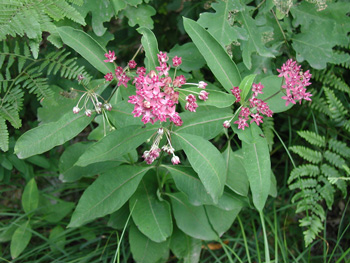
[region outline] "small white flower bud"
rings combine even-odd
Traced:
[[[228,120],[224,121],[223,126],[223,127],[227,129],[227,128],[231,127],[231,125],[229,121]]]
[[[175,165],[176,165],[180,163],[180,160],[178,156],[174,155],[171,160],[172,164]]]
[[[91,116],[92,112],[90,109],[88,109],[85,111],[85,115],[89,117]]]
[[[112,107],[113,106],[109,103],[105,103],[107,104],[104,104],[105,109],[109,111],[111,111]]]
[[[75,106],[73,109],[73,113],[76,114],[80,112],[80,111],[79,107]]]

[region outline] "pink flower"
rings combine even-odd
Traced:
[[[109,51],[109,52],[105,54],[105,56],[107,59],[103,61],[106,62],[111,62],[111,63],[115,60],[116,60],[115,52],[113,51]]]
[[[199,93],[198,98],[201,100],[206,101],[208,98],[209,93],[204,90],[203,90]]]
[[[175,67],[177,67],[182,64],[182,58],[180,57],[175,56],[172,60],[174,68]]]
[[[248,123],[247,122],[248,119],[247,118],[239,117],[239,119],[233,123],[238,124],[238,129],[240,129],[244,130],[246,128],[244,127],[249,127]]]
[[[236,97],[236,101],[237,103],[240,102],[241,98],[240,96],[241,92],[242,91],[238,88],[240,87],[233,87],[231,90],[232,94]]]
[[[174,87],[180,87],[184,84],[186,83],[186,78],[182,75],[178,76],[177,76],[173,82]]]
[[[261,83],[257,84],[253,83],[252,86],[253,96],[256,97],[259,95],[257,94],[263,94],[262,90],[264,87]]]
[[[112,73],[107,73],[104,77],[106,81],[112,81],[113,80],[113,76]]]
[[[124,72],[123,74],[117,77],[118,81],[118,86],[125,85],[123,86],[127,87],[127,84],[130,79]]]
[[[122,73],[123,75],[123,68],[119,66],[115,69],[115,73],[117,77],[121,75]]]
[[[137,74],[140,75],[144,76],[146,72],[146,69],[143,67],[138,67],[136,71]]]
[[[198,86],[198,88],[205,89],[208,84],[207,83],[203,81],[199,81]]]
[[[175,165],[179,164],[180,162],[180,158],[178,156],[174,155],[173,156],[171,160],[172,164]]]
[[[130,60],[128,64],[128,66],[130,69],[134,69],[137,65],[137,64],[134,60]]]
[[[254,122],[259,126],[260,123],[263,123],[263,117],[257,113],[256,114],[252,114],[251,117],[253,118],[250,123],[253,123]]]
[[[159,63],[163,63],[167,62],[169,58],[167,57],[167,53],[165,52],[164,54],[161,50],[159,54],[157,54],[157,55]]]
[[[231,127],[231,125],[230,121],[226,120],[225,122],[224,120],[223,127],[227,129],[227,128]]]

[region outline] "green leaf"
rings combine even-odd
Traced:
[[[173,211],[177,226],[185,233],[190,236],[198,239],[205,240],[215,240],[219,237],[212,228],[205,211],[204,206],[192,206],[188,201],[186,197],[183,193],[174,193],[170,194]]]
[[[32,236],[31,228],[29,220],[28,220],[17,228],[12,237],[11,242],[10,248],[11,256],[14,259],[18,257],[23,251],[26,248],[30,241]]]
[[[229,119],[232,117],[232,113],[231,109],[228,111],[221,109],[210,108],[208,111],[194,112],[187,112],[179,113],[183,121],[183,125],[179,127],[174,127],[174,132],[178,132],[192,134],[197,135],[209,140],[213,138],[223,131],[223,125],[222,127],[224,121]]]
[[[252,85],[256,76],[256,74],[252,74],[245,77],[242,81],[239,86],[239,88],[242,92],[241,91],[241,96],[242,102],[246,101],[247,99],[247,97],[252,87]]]
[[[243,29],[235,26],[231,26],[230,23],[233,24],[232,20],[229,23],[229,17],[232,17],[231,11],[235,11],[240,10],[243,8],[239,2],[240,1],[223,1],[212,3],[211,6],[216,12],[214,13],[204,12],[206,13],[201,13],[198,22],[202,27],[208,28],[209,33],[223,46],[230,45],[233,41],[237,41],[238,38],[246,38],[246,31]]]
[[[242,207],[238,204],[237,203],[237,208],[233,210],[228,210],[230,211],[223,210],[214,206],[205,206],[205,209],[207,213],[210,222],[212,226],[219,235],[220,236],[228,230],[232,225],[236,217],[240,211]]]
[[[275,57],[270,50],[265,47],[262,41],[262,34],[259,30],[257,23],[251,16],[247,10],[237,13],[237,19],[242,25],[246,30],[248,34],[248,41],[242,41],[241,47],[242,53],[243,61],[245,65],[250,70],[252,65],[251,61],[251,57],[252,53],[257,52],[261,56],[266,57],[270,57],[274,58]]]
[[[233,191],[238,194],[244,196],[248,196],[249,183],[246,171],[243,164],[243,154],[242,150],[240,150],[233,152],[231,148],[230,143],[226,150],[222,154],[225,161],[225,165],[227,173],[226,185]]]
[[[80,166],[86,166],[93,163],[105,161],[114,160],[126,154],[134,149],[146,141],[159,127],[149,126],[145,128],[141,128],[138,126],[128,126],[121,129],[113,131],[99,141],[94,144],[85,151],[79,158],[75,165]]]
[[[198,70],[204,66],[206,62],[205,61],[203,57],[198,50],[194,43],[190,42],[180,46],[180,45],[177,44],[172,48],[168,54],[168,55],[170,62],[172,58],[176,56],[181,57],[182,57],[182,64],[178,68],[184,71],[189,72],[193,70]]]
[[[27,183],[22,196],[22,205],[25,212],[27,214],[34,211],[38,206],[39,200],[39,192],[36,183],[35,178],[33,178]]]
[[[9,143],[9,135],[8,130],[5,119],[0,115],[0,149],[5,152],[8,151]]]
[[[57,223],[61,221],[65,217],[74,209],[75,205],[73,202],[68,202],[61,200],[59,200],[56,204],[52,204],[51,202],[46,199],[44,199],[48,201],[42,209],[43,219],[44,220],[51,223]]]
[[[253,197],[253,202],[255,207],[260,211],[262,211],[268,196],[270,189],[271,166],[270,157],[268,146],[266,139],[259,136],[262,133],[259,127],[255,125],[251,125],[251,128],[254,139],[254,142],[250,143],[242,142],[242,147],[244,160],[243,161],[247,174],[250,185],[251,190]]]
[[[123,0],[111,0],[111,3],[114,9],[115,13],[115,15],[118,15],[119,12],[127,7],[127,2],[126,2]]]
[[[171,237],[170,244],[169,246],[171,250],[178,259],[180,259],[184,258],[184,262],[193,263],[198,263],[200,258],[200,253],[202,244],[201,240],[193,238],[185,234],[180,230],[176,227],[173,232],[172,236]]]
[[[121,101],[116,104],[112,104],[113,107],[111,111],[107,111],[107,115],[112,123],[118,128],[121,128],[132,125],[139,125],[141,122],[141,117],[134,117],[134,115],[132,112],[134,109],[134,105],[125,101]]]
[[[104,62],[106,50],[96,41],[90,36],[86,33],[84,31],[65,26],[63,27],[58,27],[57,30],[61,37],[64,43],[72,48],[88,61],[89,63],[99,71],[104,74],[106,74],[110,72],[114,72],[114,67],[113,63],[108,63]]]
[[[73,214],[68,227],[78,227],[96,218],[104,216],[117,210],[123,206],[135,191],[143,176],[151,167],[140,167],[124,165],[99,176],[97,180],[85,190]]]
[[[113,9],[109,0],[90,0],[83,3],[85,4],[78,8],[80,12],[85,18],[90,11],[92,17],[91,22],[92,28],[94,32],[97,36],[101,36],[106,32],[107,28],[104,27],[103,23],[105,22],[109,22],[113,16],[114,14]]]
[[[129,20],[128,22],[129,26],[133,27],[137,24],[141,27],[150,28],[148,29],[153,29],[154,25],[154,23],[151,17],[155,15],[157,11],[150,5],[142,4],[135,7],[129,6],[122,11]]]
[[[81,143],[76,143],[66,148],[66,149],[61,156],[59,162],[59,167],[60,175],[59,179],[63,182],[73,182],[78,180],[82,177],[85,177],[94,175],[99,174],[106,171],[114,168],[118,166],[123,162],[128,162],[123,158],[121,157],[117,159],[110,161],[96,163],[88,165],[84,167],[76,166],[74,165],[78,160],[83,153],[94,143],[92,142],[79,142]]]
[[[187,33],[190,37],[206,61],[209,67],[215,76],[226,90],[229,92],[234,86],[238,86],[241,81],[240,74],[236,65],[231,59],[223,48],[217,40],[201,26],[196,22],[187,18],[183,18],[184,22],[184,27]]]
[[[168,259],[169,255],[168,240],[160,243],[156,243],[145,236],[138,230],[136,226],[132,225],[130,228],[129,235],[130,249],[134,259],[138,263],[151,263],[158,262],[164,258]]]
[[[87,117],[84,113],[80,114],[73,114],[72,112],[68,112],[59,119],[58,121],[45,124],[39,126],[26,132],[18,139],[14,149],[14,153],[17,154],[18,158],[23,159],[38,154],[40,154],[49,150],[56,146],[60,145],[73,138],[78,134],[92,121],[93,117]]]
[[[288,104],[290,105],[286,106],[286,100],[282,99],[282,97],[286,95],[282,89],[281,89],[283,78],[276,76],[269,76],[267,77],[266,77],[261,80],[261,84],[264,86],[263,90],[263,94],[258,94],[257,98],[260,99],[264,100],[269,106],[270,110],[271,110],[275,113],[283,112],[293,107],[293,104]]]
[[[172,233],[172,223],[170,206],[168,202],[164,200],[160,201],[157,196],[157,188],[158,184],[156,179],[156,175],[154,171],[147,173],[141,181],[138,188],[134,194],[130,199],[129,205],[129,209],[134,208],[132,215],[133,220],[136,225],[141,232],[150,239],[155,242],[161,242],[165,241]]]
[[[192,167],[196,171],[204,186],[207,191],[210,195],[216,204],[220,197],[223,193],[224,186],[226,179],[225,162],[220,153],[211,143],[199,136],[182,133],[174,133],[180,144],[185,152]]]
[[[271,170],[271,175],[270,179],[271,181],[270,186],[269,195],[275,198],[275,196],[276,198],[278,193],[277,190],[277,183],[276,178],[272,171]]]
[[[205,91],[209,93],[207,101],[203,101],[198,99],[197,103],[199,107],[206,106],[214,106],[218,108],[226,108],[230,106],[235,102],[236,98],[231,94],[227,94],[229,93],[214,90],[206,89]],[[196,87],[192,87],[194,88],[190,88],[182,89],[180,90],[179,99],[183,101],[185,101],[186,96],[194,92],[197,93],[201,91]]]
[[[49,236],[49,241],[53,244],[50,244],[50,248],[52,252],[54,252],[58,250],[64,250],[64,249],[66,242],[66,238],[63,227],[59,225],[58,225],[52,229]]]
[[[121,208],[111,214],[107,224],[107,226],[111,227],[115,229],[122,230],[125,226],[127,223],[128,218],[130,213],[128,203],[125,203]]]
[[[142,34],[141,42],[143,47],[145,51],[146,59],[145,63],[147,70],[155,70],[155,69],[158,65],[159,64],[157,55],[159,52],[158,47],[158,43],[156,38],[152,31],[148,28],[144,27],[141,27],[136,30],[141,34]]]
[[[213,204],[213,201],[210,195],[208,194],[198,176],[191,167],[187,167],[176,165],[178,166],[167,166],[163,165],[170,173],[175,182],[176,187],[182,192],[185,193],[188,198],[188,200],[192,205],[196,206],[204,204]]]

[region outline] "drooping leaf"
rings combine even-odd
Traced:
[[[86,166],[93,163],[112,160],[122,156],[127,153],[131,151],[140,145],[148,139],[159,127],[149,126],[144,128],[140,128],[140,126],[128,126],[121,129],[116,130],[110,133],[102,139],[94,144],[86,150],[86,152],[81,155],[75,165],[80,166]]]
[[[85,190],[73,214],[68,227],[78,227],[96,218],[104,216],[113,212],[121,208],[124,203],[127,202],[130,197],[135,191],[143,176],[151,167],[142,167],[123,165],[103,174],[91,185]]]
[[[14,152],[21,159],[45,152],[51,149],[56,146],[60,145],[76,136],[78,134],[92,121],[93,117],[88,117],[83,114],[73,114],[72,112],[68,112],[59,119],[58,121],[54,122],[47,123],[32,129],[23,134],[17,141],[15,147]]]
[[[145,236],[139,231],[135,225],[132,225],[130,228],[129,233],[130,249],[134,259],[138,263],[151,263],[158,262],[164,258],[168,259],[169,255],[168,240],[160,243],[156,243]]]
[[[157,55],[159,52],[158,47],[158,43],[156,38],[152,31],[149,28],[145,27],[141,27],[137,29],[138,32],[143,35],[141,39],[141,42],[146,54],[146,59],[145,63],[147,70],[155,70],[156,66],[158,66],[158,60]]]
[[[11,256],[14,259],[18,257],[23,251],[26,248],[30,241],[32,236],[31,228],[29,220],[28,220],[17,228],[12,237],[11,242],[10,248]]]
[[[270,189],[271,179],[270,181],[271,173],[271,164],[269,151],[266,139],[260,136],[261,132],[260,128],[255,125],[251,125],[252,135],[253,133],[254,142],[250,143],[242,142],[242,147],[244,160],[243,161],[247,174],[250,185],[251,190],[253,197],[253,202],[255,207],[260,211],[262,211],[268,196]]]
[[[226,150],[222,153],[225,161],[227,174],[226,185],[232,190],[236,193],[243,196],[248,196],[249,183],[246,171],[243,164],[243,154],[241,150],[233,152],[231,148],[230,143]]]
[[[39,200],[39,193],[35,179],[36,178],[33,178],[27,183],[22,195],[22,205],[25,212],[27,214],[34,211],[38,206]]]
[[[157,183],[156,176],[155,172],[151,171],[140,181],[139,186],[134,194],[130,199],[129,206],[130,204],[130,211],[134,207],[132,215],[133,220],[136,225],[141,232],[150,239],[155,242],[161,242],[165,241],[171,235],[172,231],[172,223],[170,205],[166,200],[160,201],[157,196]]]
[[[184,258],[184,262],[189,263],[198,263],[200,258],[200,253],[202,244],[201,240],[193,238],[185,234],[180,230],[177,228],[175,228],[171,237],[170,244],[169,246],[171,250],[178,259],[180,259]]]
[[[179,166],[172,166],[164,166],[170,173],[175,182],[176,186],[181,192],[185,193],[188,198],[188,200],[192,205],[196,206],[204,204],[213,204],[213,201],[211,197],[207,192],[204,187],[204,186],[193,169],[189,167]]]
[[[236,65],[231,59],[223,48],[217,40],[201,26],[196,22],[190,19],[184,18],[184,26],[187,33],[190,37],[206,61],[209,67],[215,76],[226,90],[227,90],[229,93],[233,86],[238,86],[241,81],[240,74]]]
[[[212,228],[205,211],[204,206],[194,206],[189,203],[186,197],[183,193],[174,193],[170,194],[173,211],[177,226],[185,233],[190,236],[198,239],[207,240],[216,240],[218,237],[216,233]]]
[[[104,62],[106,50],[96,41],[90,36],[86,33],[84,31],[65,26],[63,27],[58,27],[57,30],[61,37],[64,43],[72,48],[88,61],[89,63],[99,71],[104,74],[106,74],[110,72],[114,72],[114,67],[112,63],[108,63]]]
[[[172,58],[176,56],[181,57],[182,57],[182,64],[178,68],[182,70],[188,72],[193,70],[197,70],[203,67],[206,63],[203,57],[200,53],[197,48],[194,44],[190,42],[180,46],[180,45],[176,44],[170,51],[168,55],[170,62]]]
[[[225,162],[222,156],[218,150],[209,142],[201,137],[194,135],[183,133],[173,133],[179,141],[182,147],[186,154],[189,161],[193,168],[197,173],[203,184],[205,188],[210,195],[214,201],[216,203],[222,194],[226,180]]]

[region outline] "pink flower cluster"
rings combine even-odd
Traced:
[[[276,69],[280,73],[277,77],[284,77],[285,82],[282,88],[286,90],[286,96],[281,97],[286,101],[286,107],[289,103],[296,104],[297,100],[301,104],[302,99],[309,101],[311,101],[310,97],[313,95],[310,93],[306,92],[306,87],[311,84],[310,79],[312,75],[309,72],[309,70],[303,73],[300,65],[298,65],[296,61],[290,59],[282,65],[281,69]]]
[[[168,130],[164,128],[159,128],[156,134],[154,142],[152,144],[151,149],[144,152],[142,157],[144,158],[147,164],[151,164],[159,157],[161,150],[162,150],[170,155],[171,154],[173,155],[171,159],[171,162],[175,165],[179,164],[181,162],[180,161],[179,157],[174,154],[175,149],[172,147],[170,138],[170,134]],[[159,145],[159,144],[162,138],[163,138],[164,130],[166,135],[167,140],[167,144],[162,147],[160,150]],[[154,137],[155,134],[151,136]]]
[[[240,108],[238,120],[233,123],[238,124],[238,128],[243,130],[247,127],[249,127],[249,118],[251,118],[250,123],[254,122],[259,126],[263,121],[263,114],[271,118],[273,113],[269,108],[268,104],[262,100],[257,98],[258,94],[263,94],[262,89],[265,87],[261,83],[257,84],[253,83],[252,88],[253,93],[251,98],[249,100],[249,107],[243,106],[243,104]],[[231,89],[232,94],[236,97],[236,102],[240,102],[241,98],[241,91],[238,86]],[[231,119],[224,122],[223,124],[224,128],[230,128],[232,119],[236,116],[237,112]]]
[[[133,111],[134,117],[142,116],[142,122],[145,123],[151,122],[152,124],[159,120],[160,122],[164,122],[168,119],[177,126],[181,126],[182,122],[181,118],[176,110],[176,105],[178,104],[179,96],[179,92],[177,91],[182,85],[186,84],[186,79],[183,75],[177,76],[172,79],[169,75],[170,66],[166,63],[169,59],[166,53],[161,52],[157,54],[158,58],[159,66],[156,67],[156,71],[150,71],[147,75],[145,68],[142,67],[137,69],[137,76],[135,77],[133,82],[136,88],[136,95],[130,96],[128,102],[134,104],[135,106]],[[187,104],[185,108],[190,111],[195,111],[198,106],[196,102],[196,97],[191,94],[186,97]],[[181,58],[175,56],[172,61],[174,66],[178,67],[182,62]],[[209,93],[202,93],[199,98],[207,99]],[[206,86],[203,83],[202,86]]]
[[[125,85],[123,86],[127,87],[127,84],[130,79],[126,74],[122,67],[121,68],[120,66],[115,69],[115,75],[118,81],[118,86]],[[109,63],[113,63],[117,58],[114,51],[109,51],[109,52],[105,54],[106,60],[104,60],[104,62]],[[104,77],[106,81],[112,81],[114,77],[114,75],[110,72],[104,76]],[[131,60],[130,62],[129,60],[128,66],[131,70],[132,69],[136,67],[136,62],[133,60]]]

